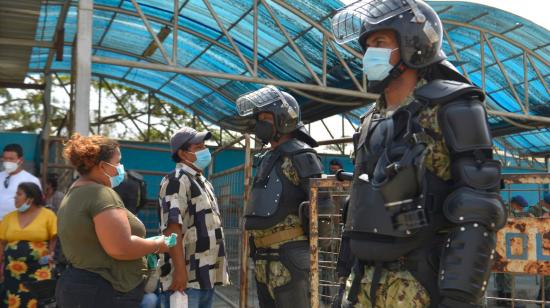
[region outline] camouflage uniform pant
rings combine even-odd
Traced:
[[[280,261],[276,260],[270,261],[262,259],[257,259],[255,262],[255,270],[257,282],[265,284],[268,286],[269,292],[272,298],[274,298],[273,289],[284,285],[290,282],[291,277],[290,272]],[[289,215],[282,221],[273,227],[265,230],[255,230],[251,232],[253,237],[260,238],[285,230],[301,227],[300,219],[295,215]],[[272,245],[267,248],[274,249],[279,249],[281,245],[293,241],[306,241],[307,237],[302,235],[298,237]],[[278,258],[280,256],[276,253],[267,254],[268,257]]]
[[[261,308],[283,308],[290,307],[295,304],[298,307],[309,307],[309,261],[306,241],[299,241],[286,243],[279,253],[257,255],[255,263],[256,267],[256,277],[258,297]]]
[[[399,307],[416,308],[429,307],[430,301],[429,295],[423,286],[414,278],[410,272],[406,271],[399,271],[395,272],[382,269],[382,272],[378,288],[376,292],[376,308],[392,308]],[[370,293],[371,283],[374,271],[374,266],[365,266],[365,271],[357,297],[358,301],[355,305],[347,307],[362,308],[373,308],[370,299]],[[344,303],[348,295],[351,284],[354,278],[354,273],[352,273],[346,283],[346,290],[344,296]]]
[[[262,283],[268,286],[269,293],[273,299],[274,298],[274,294],[273,290],[277,287],[283,286],[290,282],[291,278],[291,275],[288,269],[279,261],[257,260],[255,262],[255,275],[257,283]]]

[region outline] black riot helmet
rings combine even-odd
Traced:
[[[441,61],[445,59],[444,53],[440,52],[442,46],[443,32],[442,23],[437,14],[431,7],[421,0],[363,0],[348,6],[339,11],[332,20],[332,28],[336,41],[341,44],[357,39],[364,52],[366,39],[371,33],[382,30],[392,30],[396,32],[402,62],[408,67],[414,69],[420,69]]]
[[[307,133],[301,120],[300,109],[299,105],[295,98],[287,92],[281,91],[275,87],[270,85],[255,91],[245,94],[239,97],[236,102],[239,115],[244,117],[253,116],[256,120],[256,136],[261,139],[264,144],[268,143],[270,139],[277,140],[283,135],[295,132],[298,136],[302,136],[303,141],[309,144],[315,143]],[[275,131],[271,133],[261,131],[265,124],[258,120],[258,115],[264,112],[273,114]]]
[[[257,120],[259,114],[263,112],[271,113],[273,116],[275,131],[270,133],[256,133],[257,137],[261,139],[264,144],[268,143],[270,138],[277,140],[283,135],[291,133],[303,125],[300,119],[300,107],[292,95],[282,91],[273,86],[268,86],[243,95],[237,99],[237,108],[240,116],[252,116]],[[256,126],[257,131],[260,125],[264,123],[257,121]]]
[[[372,33],[383,30],[391,30],[395,33],[401,57],[400,61],[392,67],[386,77],[381,80],[372,79],[371,81],[367,73],[367,86],[370,92],[381,93],[392,80],[396,79],[405,71],[405,67],[413,69],[424,69],[440,63],[447,58],[441,48],[443,30],[441,21],[435,11],[428,5],[421,0],[361,0],[344,8],[337,13],[332,20],[332,30],[336,41],[341,44],[357,39],[367,57],[366,39]]]

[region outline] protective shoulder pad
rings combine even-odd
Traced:
[[[315,150],[311,148],[308,144],[295,138],[293,138],[288,141],[280,145],[277,149],[282,155],[290,157],[292,160],[293,166],[297,169],[298,174],[301,178],[305,178],[324,173],[323,172],[323,167],[319,158]]]
[[[323,167],[321,161],[316,152],[312,149],[308,149],[297,153],[292,156],[292,162],[300,178],[308,178],[314,176],[319,175],[323,173]]]
[[[503,227],[507,220],[507,216],[504,205],[498,193],[492,192],[487,192],[476,190],[466,187],[461,187],[449,195],[445,201],[443,207],[443,212],[446,218],[453,223],[459,225],[469,223],[480,223],[484,225],[489,229],[493,230],[497,230]]]
[[[290,156],[296,153],[306,150],[311,149],[309,145],[302,141],[295,138],[293,138],[289,140],[280,145],[277,149],[279,151],[283,154],[289,156]]]
[[[443,135],[448,146],[452,151],[460,153],[468,151],[479,150],[492,150],[492,144],[491,136],[487,121],[486,112],[480,101],[473,99],[460,98],[442,106],[438,112],[438,121],[442,131]]]
[[[473,85],[456,81],[436,79],[415,90],[414,95],[417,99],[433,105],[438,104],[444,104],[455,100],[462,97],[477,97],[480,101],[484,101],[484,94],[481,89]]]

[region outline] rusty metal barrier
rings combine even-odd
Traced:
[[[350,182],[345,182],[337,180],[334,176],[327,176],[326,178],[314,179],[310,179],[310,222],[309,220],[311,284],[311,305],[316,308],[329,306],[333,296],[337,294],[338,290],[338,278],[336,274],[336,265],[340,243],[342,226],[341,210],[343,206],[345,199],[349,194]],[[326,207],[319,209],[318,204],[319,197],[330,200],[331,209]]]
[[[486,295],[487,305],[491,307],[544,307],[550,305],[550,220],[546,218],[539,218],[534,214],[524,214],[532,217],[515,218],[509,207],[509,218],[505,227],[497,233],[497,245],[493,272]],[[521,195],[530,200],[536,200],[535,204],[529,204],[535,208],[541,208],[542,204],[541,200],[544,194],[549,192],[550,174],[546,173],[534,173],[530,174],[509,174],[503,176],[506,186],[501,192],[508,206],[511,197]]]
[[[505,227],[497,233],[497,243],[494,267],[484,301],[488,307],[543,307],[550,304],[550,220],[546,218],[526,217],[518,218],[510,217]],[[337,254],[339,249],[342,227],[340,210],[345,198],[349,194],[350,182],[341,182],[333,176],[310,180],[311,195],[310,220],[311,303],[313,308],[329,307],[333,297],[337,293],[339,285],[336,270]],[[541,200],[544,193],[549,192],[550,174],[515,174],[503,175],[505,187],[501,194],[508,206],[511,197],[517,194],[530,195],[532,199]],[[333,210],[319,208],[318,199],[329,196]],[[505,290],[507,282],[509,286],[509,292]]]

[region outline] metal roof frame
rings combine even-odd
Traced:
[[[160,8],[157,0],[96,0],[93,12],[104,12],[107,22],[96,30],[103,33],[92,42],[92,74],[111,77],[122,82],[151,89],[212,122],[236,129],[242,129],[230,105],[219,106],[224,118],[216,118],[204,109],[208,103],[221,99],[228,105],[241,93],[234,93],[237,88],[252,89],[261,84],[272,84],[284,87],[296,94],[305,111],[314,110],[325,115],[346,112],[377,97],[364,91],[366,79],[358,70],[361,55],[356,46],[339,46],[334,44],[326,21],[334,12],[337,0],[312,4],[323,8],[316,12],[309,12],[303,8],[311,1],[249,0],[246,8],[230,16],[219,8],[229,4],[216,0],[180,0],[166,1],[170,9]],[[488,95],[487,107],[492,127],[498,136],[513,133],[521,137],[524,132],[537,129],[543,134],[549,134],[550,121],[544,102],[549,102],[548,79],[550,75],[550,43],[532,44],[537,41],[517,41],[517,34],[540,29],[515,15],[476,4],[453,1],[429,3],[439,12],[445,27],[445,47],[463,74],[484,89]],[[59,52],[59,41],[63,28],[75,25],[66,18],[74,11],[75,3],[68,0],[42,0],[42,5],[59,6],[53,38],[11,42],[11,44],[49,48],[45,66],[33,67],[30,72],[43,72],[68,71],[59,66],[53,57]],[[143,52],[105,44],[118,18],[126,18],[133,26],[147,29],[142,33],[150,37]],[[180,80],[183,75],[197,85],[209,89],[197,96],[180,95],[169,89]],[[221,53],[239,70],[227,71],[202,67],[205,56]],[[144,84],[132,78],[136,69],[140,72],[150,71],[174,73],[157,85]],[[205,46],[187,62],[183,62],[182,36],[201,42]],[[265,53],[260,42],[259,34],[267,25],[273,37],[279,44]],[[201,5],[201,18],[210,20],[204,23],[205,31],[194,29],[189,6]],[[94,71],[96,66],[128,68],[122,76],[102,71]],[[307,50],[304,39],[310,39],[317,37],[316,50]],[[364,108],[347,113],[354,123]],[[471,59],[477,55],[472,51],[477,48],[480,65],[475,66]],[[281,56],[294,65],[291,75]],[[76,40],[68,40],[66,34],[64,46],[72,48]],[[489,25],[496,18],[502,19],[495,28]],[[523,63],[510,72],[511,65],[520,60]],[[251,35],[248,45],[242,35]],[[518,22],[513,25],[508,19]]]

